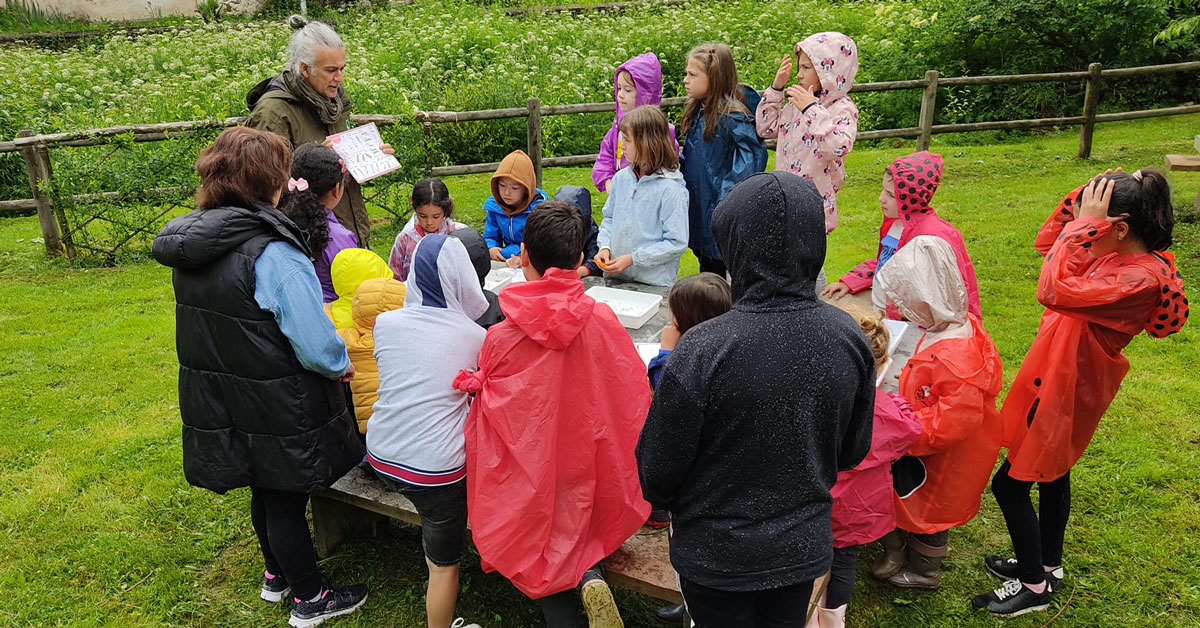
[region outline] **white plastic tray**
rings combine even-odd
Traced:
[[[909,323],[888,319],[883,320],[889,332],[889,342],[888,351],[889,355],[894,354],[900,342],[902,337],[909,327]]]
[[[617,315],[623,326],[630,329],[639,329],[657,313],[663,297],[658,295],[598,286],[586,290],[586,294],[597,301],[607,304]]]

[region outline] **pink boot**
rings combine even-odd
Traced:
[[[813,618],[818,619],[818,628],[845,628],[845,617],[847,609],[847,605],[843,605],[837,608],[831,609],[818,606]]]

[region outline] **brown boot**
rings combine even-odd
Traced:
[[[876,579],[886,580],[898,572],[904,566],[906,543],[901,531],[896,529],[879,539],[884,549],[884,553],[871,564],[871,573]]]
[[[896,586],[907,588],[936,589],[940,586],[940,572],[942,563],[948,549],[948,545],[938,546],[928,545],[906,534],[907,552],[907,561],[902,568],[886,580]]]

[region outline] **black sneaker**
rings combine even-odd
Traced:
[[[367,589],[365,585],[353,585],[348,587],[326,588],[320,597],[315,601],[305,601],[297,599],[288,624],[295,628],[309,628],[317,625],[330,618],[348,614],[356,610],[364,604],[367,598]]]
[[[1004,581],[1019,579],[1018,561],[1013,558],[1007,558],[995,555],[988,555],[983,559],[986,570],[994,576]],[[1051,592],[1060,590],[1064,574],[1064,569],[1060,566],[1054,570],[1045,573],[1046,581]]]
[[[1005,582],[1003,586],[991,592],[975,596],[972,600],[972,606],[976,609],[985,609],[995,616],[1006,617],[1015,617],[1031,612],[1046,610],[1050,606],[1051,592],[1048,586],[1042,593],[1036,593],[1016,579]]]
[[[290,586],[283,575],[278,575],[272,576],[269,572],[265,571],[260,596],[265,601],[273,603],[277,603],[283,601],[291,591]]]

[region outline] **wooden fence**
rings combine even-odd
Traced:
[[[851,93],[922,89],[918,127],[859,131],[856,139],[916,138],[916,150],[925,150],[933,134],[1024,129],[1080,125],[1078,157],[1089,158],[1096,123],[1200,113],[1200,105],[1193,104],[1157,109],[1097,114],[1103,82],[1108,79],[1200,70],[1200,61],[1181,63],[1104,70],[1100,63],[1091,63],[1087,71],[1034,74],[942,78],[937,70],[929,70],[923,79],[855,84]],[[75,254],[62,209],[56,210],[45,190],[52,175],[49,156],[50,147],[91,146],[116,143],[115,137],[132,133],[134,142],[150,142],[190,133],[243,124],[244,116],[224,119],[129,125],[41,135],[23,131],[11,141],[0,141],[0,152],[22,152],[33,198],[0,202],[0,211],[36,209],[46,249],[52,255],[65,252],[71,258]],[[938,87],[997,85],[1084,81],[1086,85],[1082,116],[933,125]],[[358,124],[373,122],[380,126],[415,123],[422,125],[426,137],[432,137],[433,124],[523,118],[527,119],[527,149],[540,185],[542,168],[593,164],[596,154],[543,158],[542,153],[542,117],[610,112],[616,108],[613,102],[558,105],[542,105],[538,98],[529,98],[525,107],[460,112],[418,111],[413,115],[354,115],[351,120]],[[426,145],[426,172],[430,177],[492,172],[499,162],[443,166],[434,166]],[[119,196],[104,192],[74,197],[84,202]],[[686,98],[666,98],[663,107],[682,107]],[[150,193],[175,193],[179,190],[155,189]]]

